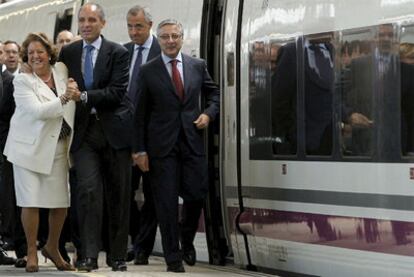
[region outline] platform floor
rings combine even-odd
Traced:
[[[128,263],[128,272],[112,272],[110,268],[105,265],[105,254],[101,254],[98,261],[99,269],[90,273],[64,272],[57,271],[53,264],[48,260],[46,264],[39,251],[39,272],[35,273],[26,273],[24,269],[16,268],[13,266],[0,266],[0,277],[6,277],[17,276],[32,277],[67,276],[110,277],[114,276],[119,277],[127,277],[132,276],[143,277],[182,276],[207,277],[214,276],[233,277],[256,276],[276,276],[241,270],[231,265],[225,266],[213,266],[203,263],[198,263],[194,266],[188,266],[184,264],[186,272],[184,273],[176,273],[166,272],[166,266],[162,257],[151,257],[150,260],[149,265],[143,266],[137,266],[132,263]],[[8,253],[12,256],[12,253]]]

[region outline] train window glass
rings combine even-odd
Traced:
[[[268,84],[269,72],[269,58],[268,43],[262,40],[258,41],[255,41],[249,44],[249,98],[250,102],[249,109],[250,119],[249,117],[250,143],[250,155],[251,159],[267,159],[270,155],[270,113],[270,96]]]
[[[342,32],[337,58],[340,63],[338,67],[339,73],[339,78],[336,85],[341,95],[341,110],[340,114],[341,122],[341,147],[343,156],[371,156],[373,139],[373,132],[374,100],[375,48],[375,39],[374,30],[369,28],[363,29],[346,30]]]
[[[283,41],[271,41],[269,51],[270,73],[271,117],[271,139],[272,153],[275,155],[295,155],[297,151],[297,90],[298,86],[297,79],[297,49],[296,40],[291,39]]]
[[[414,77],[414,25],[406,25],[401,27],[401,42],[399,46],[400,61],[401,91],[401,142],[402,152],[404,156],[414,156]]]
[[[398,24],[382,24],[375,27],[376,34],[375,47],[375,59],[377,72],[374,84],[374,108],[375,112],[374,117],[374,128],[370,128],[374,131],[375,152],[374,150],[376,160],[381,161],[397,161],[401,159],[401,141],[400,137],[401,114],[400,69],[399,46],[398,36],[399,34]]]
[[[227,55],[227,86],[234,86],[234,52],[228,52]]]
[[[71,26],[73,17],[73,8],[69,8],[71,9],[67,9],[62,13],[58,13],[57,16],[55,25],[54,36],[55,41],[56,39],[56,38],[60,31],[65,30],[71,30]]]
[[[302,41],[303,47],[303,67],[302,71],[303,76],[304,98],[305,132],[306,155],[324,155],[328,156],[332,154],[333,138],[333,93],[335,72],[334,69],[334,49],[333,38],[334,32],[304,36]]]

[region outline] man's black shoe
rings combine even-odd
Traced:
[[[171,272],[180,273],[185,272],[184,266],[183,266],[182,262],[176,262],[169,264],[167,267],[167,272]]]
[[[14,265],[16,261],[16,259],[8,256],[6,252],[1,248],[0,249],[0,265]]]
[[[135,256],[135,254],[134,250],[130,250],[127,252],[127,256],[126,261],[129,262],[133,261]]]
[[[123,260],[117,260],[112,262],[112,271],[127,271],[127,266],[125,261]]]
[[[106,264],[108,267],[112,267],[112,260],[111,256],[107,253],[106,258]]]
[[[183,259],[187,265],[191,266],[195,265],[196,261],[196,252],[194,248],[193,249],[185,250],[183,250]]]
[[[137,265],[147,265],[149,264],[148,257],[145,253],[141,252],[139,252],[134,259],[134,264]]]
[[[78,267],[77,265],[77,270],[79,271],[90,272],[90,271],[98,269],[97,260],[96,258],[86,258],[79,262]]]
[[[23,258],[18,258],[15,263],[15,267],[18,268],[25,268],[27,264],[27,261]]]

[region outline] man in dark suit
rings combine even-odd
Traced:
[[[373,128],[367,128],[363,126],[353,129],[351,137],[350,152],[353,155],[366,156],[371,156],[380,161],[399,161],[401,158],[401,150],[400,123],[403,137],[405,133],[406,120],[401,121],[401,114],[396,111],[405,110],[408,96],[403,88],[405,84],[404,79],[400,85],[401,77],[406,74],[405,69],[400,74],[400,60],[398,54],[398,41],[396,38],[396,32],[392,23],[375,26],[372,28],[376,33],[372,51],[366,55],[353,59],[349,68],[348,79],[351,87],[346,92],[348,100],[354,109],[373,118],[375,125],[371,124]],[[396,93],[402,88],[402,94]]]
[[[145,201],[140,212],[135,198],[135,193],[131,194],[130,227],[130,233],[134,246],[134,265],[143,265],[148,264],[148,257],[152,252],[156,236],[157,224],[155,209],[148,173],[143,174],[136,164],[132,167],[131,190],[134,192],[139,188],[139,183],[142,175],[143,185],[143,189]],[[135,107],[138,94],[138,83],[137,81],[140,65],[146,63],[160,54],[161,50],[156,38],[150,34],[152,23],[152,17],[147,9],[137,5],[131,8],[127,14],[127,22],[128,32],[131,42],[124,45],[128,50],[130,55],[130,76],[128,90],[128,94]],[[136,156],[138,154],[133,152],[132,157]]]
[[[13,75],[7,71],[1,72],[2,65],[0,62],[0,148],[1,154],[0,171],[0,203],[1,223],[4,229],[8,230],[13,240],[15,252],[18,259],[17,260],[11,257],[8,257],[5,251],[0,246],[0,265],[4,265],[15,264],[16,267],[25,267],[25,261],[23,258],[26,254],[25,236],[20,219],[20,213],[19,209],[16,205],[13,174],[12,166],[2,154],[8,134],[10,124],[10,120],[14,112],[15,106],[13,95],[14,90],[12,81],[13,79]]]
[[[284,45],[279,50],[275,71],[272,77],[272,130],[275,141],[273,148],[275,154],[295,154],[297,147],[297,128],[296,124],[297,118],[297,88],[302,84],[298,84],[298,74],[303,74],[305,119],[305,135],[306,153],[310,155],[331,155],[333,144],[333,98],[335,77],[334,72],[334,50],[329,33],[321,37],[300,37],[297,42]],[[345,102],[340,109],[343,121],[352,125],[362,124],[367,125],[373,124],[367,117],[360,113],[352,112]],[[299,60],[303,61],[303,66],[297,66]]]
[[[125,261],[127,249],[129,213],[130,173],[131,168],[130,145],[126,135],[130,131],[125,128],[123,117],[128,116],[131,112],[123,101],[128,82],[128,51],[122,46],[106,39],[101,35],[101,31],[105,24],[105,15],[101,6],[93,3],[88,3],[80,8],[78,15],[79,30],[82,40],[64,46],[60,53],[60,61],[64,62],[68,68],[70,77],[76,81],[78,88],[75,92],[79,95],[76,110],[74,136],[71,151],[73,155],[77,178],[76,198],[81,246],[79,253],[82,259],[78,264],[78,269],[82,271],[90,271],[97,268],[98,253],[101,248],[101,235],[103,211],[105,208],[108,215],[108,240],[109,244],[108,259],[113,271],[125,271],[127,267]]]
[[[137,134],[134,149],[137,154],[135,161],[143,172],[149,171],[157,216],[160,226],[164,256],[167,264],[167,271],[178,272],[185,272],[181,259],[194,266],[195,260],[195,252],[193,241],[197,230],[199,218],[208,189],[207,176],[207,164],[205,153],[202,129],[206,128],[210,121],[214,119],[219,110],[219,90],[208,73],[205,61],[180,53],[183,41],[183,32],[182,25],[175,20],[169,19],[161,22],[157,29],[157,36],[162,51],[161,55],[141,67],[138,80],[140,96],[136,113]],[[179,231],[178,216],[178,196],[183,198],[182,218]],[[207,106],[203,111],[200,105],[200,97],[205,97]],[[179,240],[181,242],[182,256],[179,245]]]

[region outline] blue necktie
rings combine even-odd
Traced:
[[[84,48],[86,48],[86,52],[84,64],[84,82],[86,90],[92,89],[93,85],[93,68],[92,53],[94,49],[94,46],[92,45],[88,45]]]
[[[138,76],[140,67],[142,63],[142,51],[146,48],[142,46],[139,46],[138,49],[138,54],[137,54],[133,70],[130,79],[130,84],[128,90],[128,95],[130,99],[134,105],[136,103],[138,83]]]

